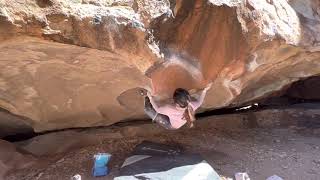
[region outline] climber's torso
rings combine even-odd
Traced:
[[[186,110],[185,108],[181,108],[176,106],[173,102],[169,103],[168,105],[168,103],[162,106],[159,106],[156,110],[158,113],[163,114],[169,117],[172,127],[177,129],[184,125],[184,124],[188,122],[184,119],[184,114]],[[191,102],[190,104],[195,111],[197,107],[197,103],[195,102]]]

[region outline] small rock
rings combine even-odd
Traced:
[[[220,176],[220,180],[233,180],[233,179],[228,177]]]
[[[280,154],[279,155],[280,158],[284,158],[288,156],[287,155],[286,152],[284,152]]]
[[[316,165],[320,165],[320,160],[313,160],[312,162],[316,164]]]
[[[278,139],[274,141],[277,143],[279,143],[282,142]]]
[[[274,175],[269,177],[265,180],[284,180],[282,178],[276,175]]]
[[[317,170],[313,169],[311,169],[307,171],[309,174],[317,174]]]
[[[73,180],[81,180],[81,175],[77,174],[75,175],[70,179]]]
[[[56,162],[58,164],[63,162],[64,160],[64,158],[61,159]]]
[[[249,175],[245,172],[239,172],[235,174],[235,180],[250,180]]]
[[[36,177],[36,180],[40,179],[43,174],[43,172],[39,173]]]

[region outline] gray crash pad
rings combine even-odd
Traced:
[[[136,146],[131,156],[126,159],[122,166],[118,177],[115,177],[115,180],[154,180],[152,179],[161,180],[219,180],[220,178],[218,174],[214,170],[199,154],[195,154],[185,153],[182,148],[178,147],[154,143],[145,141],[140,144]]]

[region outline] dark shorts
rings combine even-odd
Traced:
[[[174,129],[171,124],[170,121],[169,117],[166,115],[158,113],[156,111],[153,107],[150,101],[149,97],[146,96],[145,99],[144,110],[147,115],[155,122],[159,125],[165,128],[166,129],[170,130]]]

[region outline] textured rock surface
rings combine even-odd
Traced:
[[[14,170],[30,167],[31,165],[35,164],[36,160],[33,156],[29,154],[18,149],[15,145],[10,143],[6,141],[0,140],[0,179],[3,179],[4,177],[9,171]]]
[[[302,104],[297,104],[281,108],[277,108],[267,109],[251,113],[248,113],[246,119],[252,122],[256,122],[257,126],[260,127],[265,128],[284,127],[292,126],[302,128],[308,128],[311,130],[318,130],[320,127],[319,119],[320,115],[320,108],[319,103],[300,103]]]
[[[33,133],[33,129],[30,123],[31,121],[28,119],[13,115],[12,113],[5,111],[1,111],[0,109],[0,118],[1,116],[0,125],[0,138],[1,138],[12,135],[16,135],[17,133],[22,134],[26,134]]]
[[[281,89],[292,82],[304,77],[319,73],[319,54],[317,50],[317,35],[313,35],[318,31],[310,26],[311,20],[315,28],[319,23],[319,18],[316,11],[319,6],[311,1],[306,3],[291,1],[289,5],[286,1],[221,1],[215,0],[208,4],[206,1],[180,1],[180,8],[177,12],[176,18],[160,27],[158,35],[162,41],[163,48],[170,52],[187,52],[189,57],[199,62],[202,69],[204,82],[213,80],[214,84],[206,99],[205,108],[216,108],[231,105],[237,105],[263,97]],[[174,84],[172,78],[167,82],[162,81],[155,87],[161,92],[167,92],[175,89],[164,84]],[[180,81],[179,86],[187,87],[191,81]],[[161,75],[154,78],[164,79]],[[176,34],[170,37],[166,34]],[[198,85],[199,81],[193,84]]]
[[[72,151],[72,150],[92,145],[100,143],[97,137],[83,133],[81,133],[74,131],[66,131],[64,132],[51,133],[47,134],[38,136],[28,140],[19,144],[19,147],[27,152],[37,156],[50,156],[58,154]]]
[[[119,57],[114,54],[97,50],[44,41],[39,39],[27,39],[26,38],[7,42],[2,48],[7,51],[1,51],[1,55],[4,55],[6,59],[1,58],[0,65],[7,68],[1,72],[2,83],[5,83],[2,90],[2,106],[12,112],[29,118],[33,120],[31,123],[37,130],[42,129],[51,129],[108,124],[139,115],[137,111],[128,111],[118,103],[117,98],[120,93],[128,89],[140,86],[147,81],[139,70]],[[144,113],[141,109],[140,115]]]
[[[293,83],[291,87],[286,91],[286,95],[290,97],[307,100],[320,100],[320,77],[318,76],[314,77],[312,77],[304,80]]]
[[[0,0],[0,65],[2,69],[0,77],[0,107],[13,113],[30,119],[29,124],[38,131],[75,127],[109,125],[119,121],[144,117],[142,109],[142,101],[137,92],[138,88],[150,85],[148,77],[152,79],[155,94],[162,98],[170,96],[175,88],[180,87],[191,89],[203,88],[207,82],[213,81],[213,86],[209,92],[204,104],[203,109],[212,109],[245,104],[267,96],[288,86],[294,81],[320,73],[319,46],[320,5],[318,1],[304,0],[279,1],[265,0],[192,0],[188,1],[150,0],[69,0]]]

